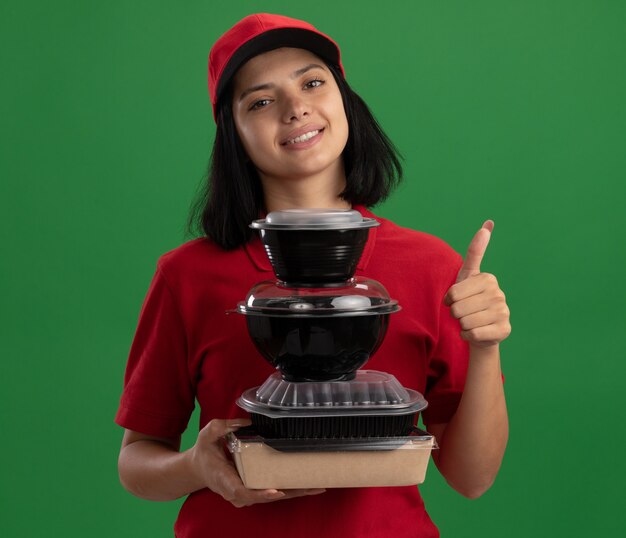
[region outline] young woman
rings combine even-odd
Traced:
[[[245,389],[262,383],[273,370],[253,349],[242,317],[224,315],[242,299],[253,284],[274,277],[264,251],[247,224],[269,211],[288,208],[355,208],[367,217],[375,217],[367,208],[384,199],[401,176],[401,167],[393,147],[364,104],[346,83],[337,44],[308,23],[276,15],[256,14],[241,20],[215,43],[209,58],[209,87],[217,129],[206,191],[193,213],[205,235],[162,256],[145,301],[128,361],[124,391],[115,421],[125,429],[119,460],[120,479],[129,492],[148,500],[169,500],[188,495],[174,528],[178,537],[233,535],[277,536],[287,532],[298,537],[438,537],[416,487],[362,488],[318,490],[246,490],[223,447],[223,436],[248,423],[234,402]],[[423,392],[430,405],[422,417],[441,448],[432,454],[437,467],[452,487],[471,499],[479,496],[490,487],[499,469],[509,432],[500,367],[499,344],[510,332],[508,307],[495,278],[479,269],[494,223],[487,221],[472,240],[465,261],[441,240],[376,217],[382,226],[372,229],[356,273],[381,281],[403,308],[392,320],[384,343],[366,367],[393,373],[403,385]],[[179,444],[196,400],[201,408],[200,428],[195,446],[181,453]]]

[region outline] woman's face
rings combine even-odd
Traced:
[[[307,50],[292,48],[281,48],[254,57],[241,67],[234,78],[234,88],[232,106],[236,128],[247,154],[263,178],[292,181],[312,176],[336,174],[338,180],[344,180],[342,154],[348,138],[348,125],[340,91],[331,72],[320,58]]]

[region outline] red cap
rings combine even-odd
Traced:
[[[216,119],[216,104],[228,83],[236,72],[246,61],[259,54],[282,47],[302,48],[311,51],[327,62],[336,65],[345,77],[345,74],[341,63],[339,46],[329,37],[307,22],[279,15],[261,13],[248,16],[238,22],[218,39],[210,51],[208,65],[208,86],[214,115]]]

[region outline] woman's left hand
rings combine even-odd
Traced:
[[[494,225],[493,221],[487,220],[476,234],[470,243],[464,263],[459,272],[456,283],[449,289],[444,299],[445,304],[449,306],[452,316],[460,321],[461,329],[461,337],[472,345],[482,348],[496,346],[510,335],[511,329],[509,318],[510,313],[505,296],[498,284],[496,277],[492,274],[480,272],[480,265],[490,239]]]

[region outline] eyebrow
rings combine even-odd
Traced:
[[[271,83],[266,83],[257,85],[251,87],[242,92],[238,100],[241,101],[248,95],[253,92],[262,90],[271,89],[275,88],[275,84]],[[294,79],[302,75],[312,69],[317,68],[324,68],[319,64],[311,63],[293,72],[290,76],[291,79]]]

